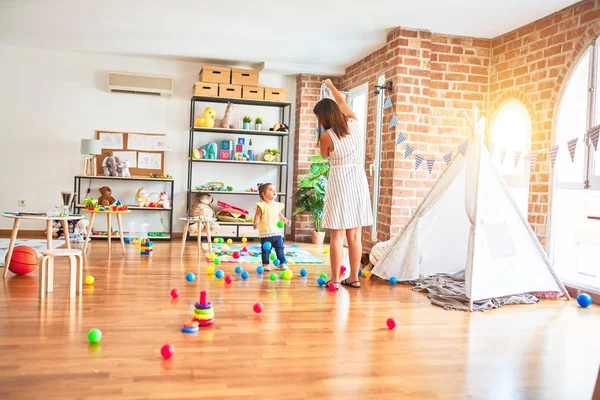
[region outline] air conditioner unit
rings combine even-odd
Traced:
[[[173,93],[173,78],[169,77],[138,74],[129,73],[109,72],[107,84],[110,92],[130,93],[156,95],[160,96],[171,97]]]

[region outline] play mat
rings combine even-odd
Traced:
[[[261,264],[261,245],[258,243],[250,243],[237,245],[235,244],[230,245],[225,243],[219,244],[212,244],[212,249],[222,263],[250,263]],[[289,264],[323,264],[324,260],[316,257],[306,250],[296,244],[284,245],[285,254]],[[202,243],[203,249],[207,262],[212,262],[208,256],[209,252],[207,243]],[[240,256],[236,261],[231,254],[235,251],[239,252]],[[247,247],[248,252],[242,252],[242,247]]]

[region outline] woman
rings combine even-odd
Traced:
[[[331,278],[330,282],[339,289],[339,278],[342,258],[343,240],[345,234],[348,243],[351,275],[340,283],[353,288],[360,288],[358,273],[362,251],[360,231],[362,227],[372,225],[372,212],[367,179],[362,160],[363,142],[364,136],[356,117],[344,98],[328,78],[325,83],[332,93],[335,100],[326,98],[319,101],[312,110],[318,119],[318,124],[321,132],[319,142],[321,155],[329,160],[331,166],[325,196],[324,204],[323,227],[329,229],[331,243],[330,250]]]

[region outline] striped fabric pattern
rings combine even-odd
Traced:
[[[348,122],[350,134],[340,139],[331,131],[328,131],[335,149],[330,153],[329,160],[331,166],[325,196],[323,222],[323,227],[329,229],[348,229],[372,225],[373,219],[368,181],[362,160],[362,156],[365,150],[362,141],[363,133],[358,121],[351,119]]]

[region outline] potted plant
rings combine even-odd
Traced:
[[[244,116],[243,119],[243,129],[245,130],[249,130],[250,128],[250,123],[252,122],[252,118],[248,116]]]
[[[262,121],[261,117],[256,117],[255,120],[255,130],[261,130],[262,126]]]
[[[312,244],[323,244],[324,240],[325,234],[321,227],[324,206],[325,190],[327,185],[329,169],[330,167],[328,161],[320,156],[313,156],[310,160],[312,163],[308,174],[299,184],[300,188],[294,196],[296,199],[296,209],[292,215],[296,215],[305,212],[310,212],[315,228],[311,234]]]

